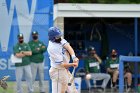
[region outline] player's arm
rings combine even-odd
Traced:
[[[20,52],[26,56],[31,56],[32,54],[32,52],[30,47],[27,43],[27,47],[26,51],[22,51]]]
[[[42,42],[41,51],[42,52],[46,52],[47,48],[45,44]]]
[[[99,63],[100,65],[102,62],[102,61],[100,57],[96,54],[94,54],[94,56]]]
[[[76,63],[63,63],[60,65],[66,68],[73,67],[71,66],[76,67],[78,66],[78,65],[77,61]]]
[[[33,54],[37,54],[41,52],[39,51],[38,50],[38,49],[34,47],[32,41],[31,41],[27,44],[30,46],[32,53]]]
[[[27,56],[31,56],[32,54],[32,52],[30,51],[21,51],[21,53]]]
[[[13,49],[14,51],[14,55],[19,58],[21,58],[25,56],[25,55],[20,52],[17,46],[14,46]]]
[[[64,45],[65,50],[66,48],[67,50],[70,54],[72,58],[73,62],[79,62],[79,60],[75,55],[75,53],[73,49],[70,45],[71,44],[67,43]]]
[[[21,53],[15,53],[15,56],[21,58],[25,56],[25,55],[20,52]]]

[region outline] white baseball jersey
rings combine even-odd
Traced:
[[[57,68],[61,68],[63,67],[59,65],[63,62],[64,62],[64,55],[63,57],[64,53],[63,46],[67,43],[68,43],[64,38],[63,40],[62,38],[61,43],[57,43],[49,41],[48,48],[47,48],[50,58],[49,56],[51,63],[51,67]]]

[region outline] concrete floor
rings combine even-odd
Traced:
[[[101,91],[97,91],[97,89],[92,89],[91,91],[87,90],[81,90],[81,93],[119,93],[118,89],[117,91],[113,91],[112,89],[106,89],[106,92]],[[137,93],[139,92],[134,92],[133,88],[129,93]],[[124,91],[124,93],[128,93],[126,92]]]

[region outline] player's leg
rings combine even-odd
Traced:
[[[112,79],[113,77],[112,82],[113,86],[111,87],[115,88],[116,87],[116,83],[118,78],[119,72],[118,70],[114,70],[114,72],[112,74]]]
[[[52,81],[52,93],[65,93],[67,88],[67,85],[62,83],[58,81]]]
[[[22,81],[23,71],[23,67],[16,67],[16,76],[17,88],[17,93],[23,93],[22,90]]]
[[[35,63],[31,63],[31,67],[32,77],[33,85],[34,83],[36,78],[37,70],[37,64]]]
[[[33,86],[32,79],[31,66],[29,64],[28,66],[24,66],[25,76],[25,77],[27,84],[29,93],[33,93]]]
[[[91,88],[90,79],[86,79],[87,88],[90,89]]]
[[[50,77],[52,81],[52,93],[65,93],[67,88],[68,83],[68,79],[66,78],[68,78],[66,69],[60,69],[62,70],[51,67],[51,69],[49,71]]]
[[[59,93],[65,93],[67,91],[67,87],[68,87],[68,74],[67,74],[67,70],[66,69],[60,69],[60,70],[58,70],[58,81],[59,82],[58,85],[59,85],[59,89],[58,89]],[[60,89],[60,90],[59,90]]]
[[[128,72],[126,72],[124,76],[125,79],[126,77],[128,87],[127,90],[128,93],[131,89],[132,79],[132,73]]]
[[[43,92],[45,93],[44,84],[44,63],[40,63],[38,64],[39,76],[39,82],[40,92],[44,93]]]
[[[107,85],[110,79],[110,75],[108,74],[103,73],[99,73],[98,77],[97,78],[101,80],[103,80],[103,82],[101,86],[102,88],[106,88]]]
[[[127,79],[127,82],[130,87],[132,83],[132,74],[129,72],[127,72],[124,77]]]
[[[58,86],[57,88],[58,85],[58,81],[52,81],[52,93],[58,93]]]

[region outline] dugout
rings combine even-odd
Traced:
[[[140,5],[138,4],[76,4],[72,4],[64,3],[66,4],[59,3],[54,5],[54,25],[56,25],[60,27],[63,32],[64,30],[64,36],[70,43],[74,48],[76,52],[80,59],[81,64],[80,64],[79,68],[81,68],[85,65],[83,59],[86,55],[86,49],[89,45],[93,45],[103,60],[105,60],[112,48],[118,49],[117,50],[119,55],[125,55],[127,56],[130,52],[134,54],[135,56],[140,55],[140,48],[139,50],[140,45],[139,40],[140,42]],[[133,67],[135,67],[134,72],[137,72],[138,67],[137,63],[132,63]],[[85,87],[83,81],[82,83],[82,89],[86,88]],[[138,83],[137,79],[135,79],[135,85]],[[134,75],[137,73],[134,73],[133,77],[137,77]],[[104,67],[104,64],[100,66]],[[102,69],[104,72],[104,68]]]

